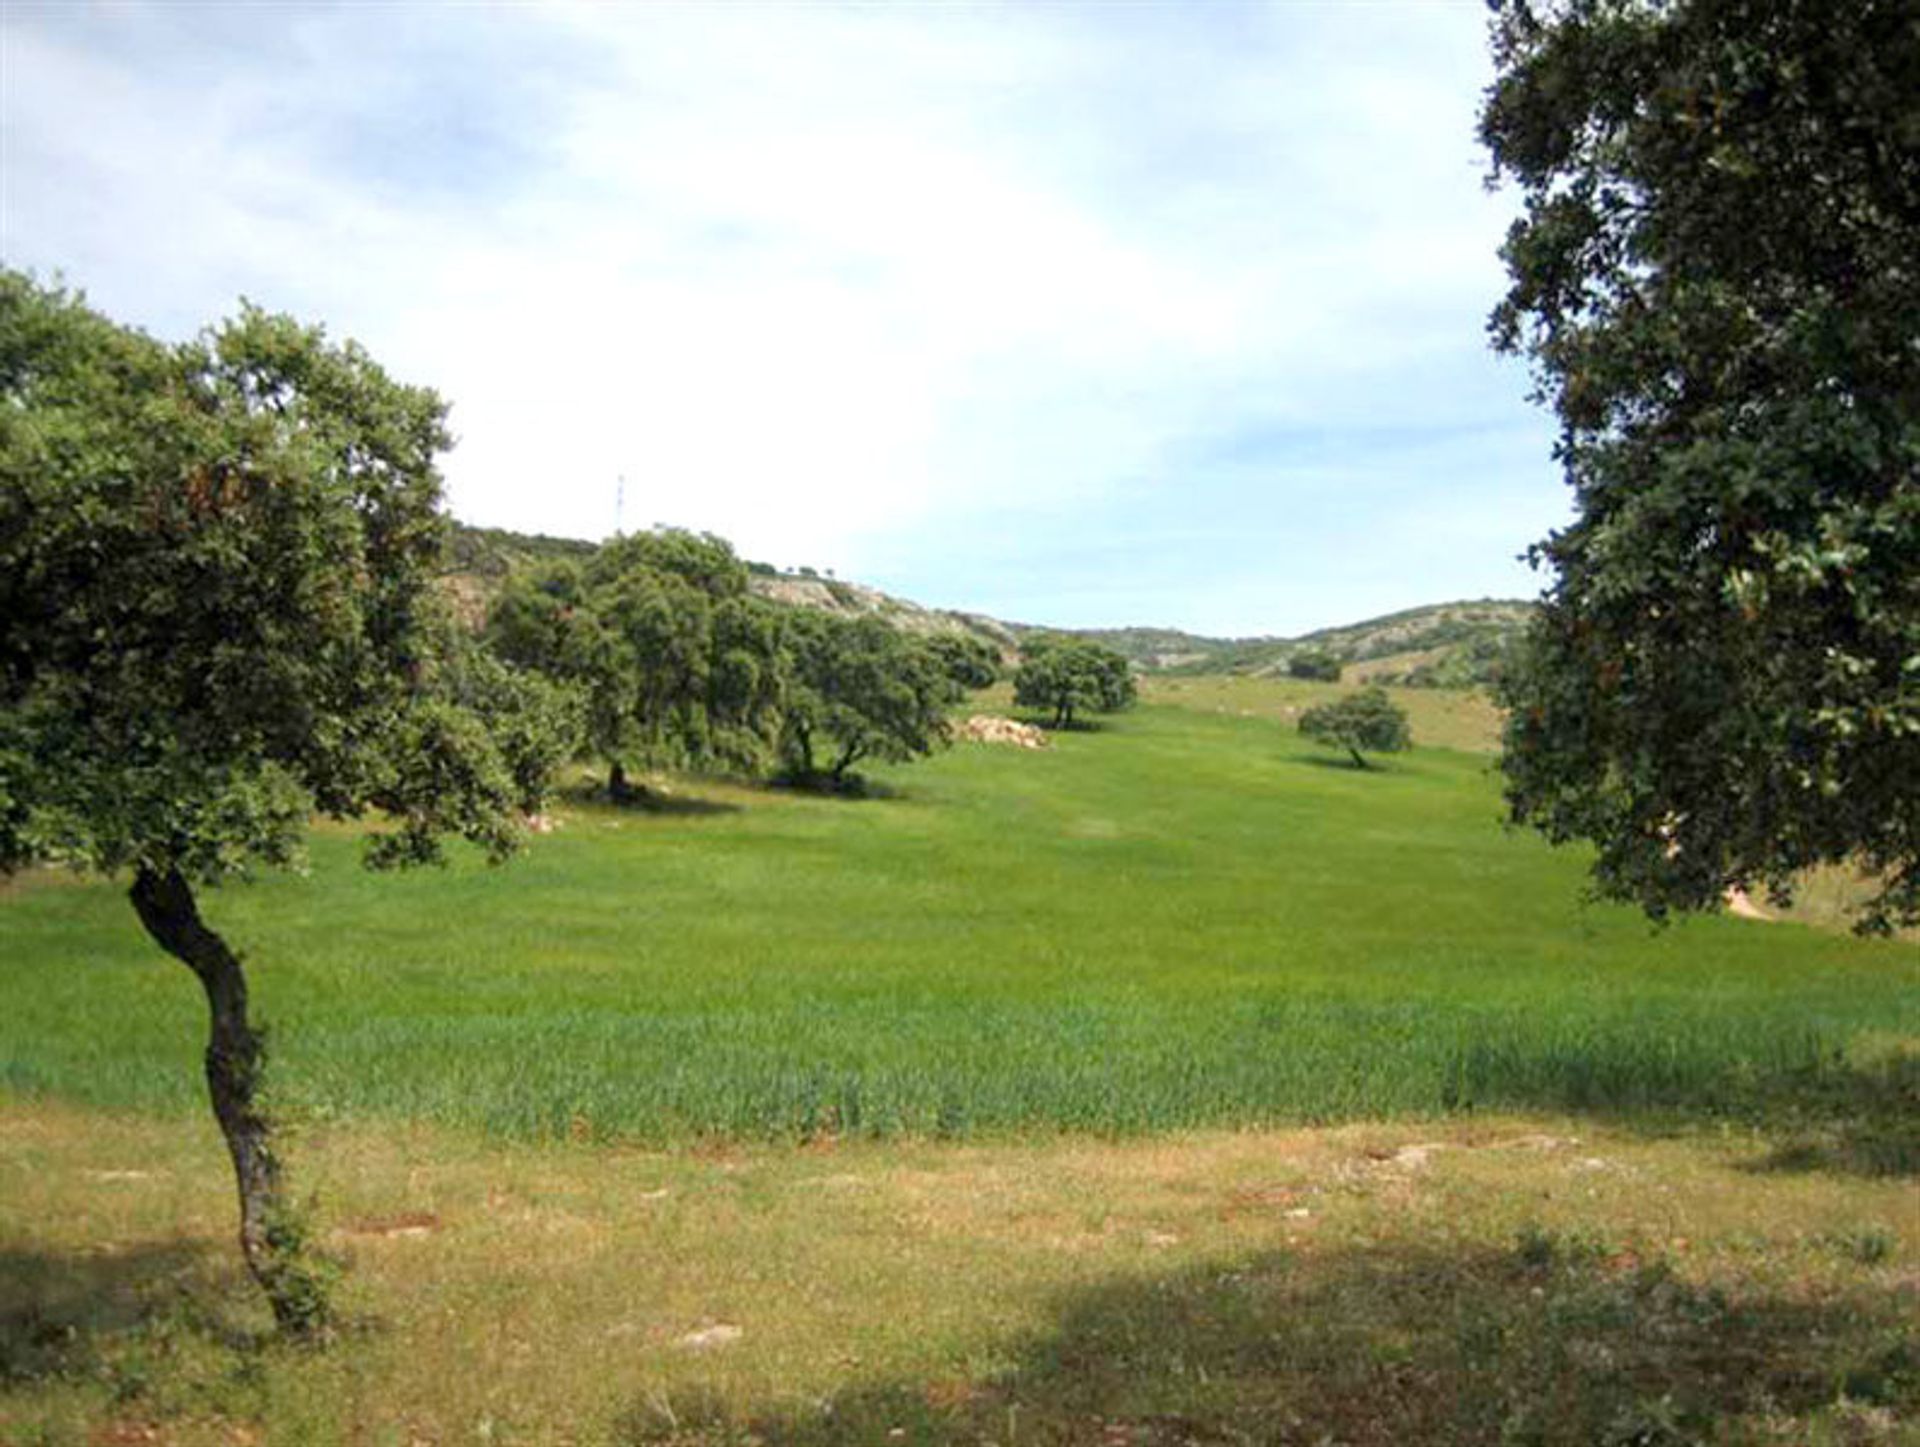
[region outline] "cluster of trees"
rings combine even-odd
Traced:
[[[501,658],[572,691],[582,701],[585,749],[607,768],[609,793],[618,801],[635,796],[631,771],[702,769],[775,775],[793,784],[847,786],[852,766],[864,760],[903,761],[928,754],[945,740],[946,712],[971,688],[986,687],[998,677],[999,657],[983,640],[959,636],[914,637],[874,617],[852,619],[761,600],[748,590],[749,568],[722,539],[670,528],[617,538],[583,561],[561,560],[524,571],[510,580],[489,612],[484,639]]]

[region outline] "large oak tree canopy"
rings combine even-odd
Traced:
[[[774,609],[749,594],[747,569],[724,540],[707,534],[664,528],[614,538],[583,563],[562,560],[511,578],[489,613],[487,639],[503,657],[578,688],[585,700],[587,744],[610,765],[610,791],[617,797],[630,792],[625,769],[727,768],[752,773],[772,758],[780,727],[779,625]]]
[[[1550,5],[1507,0],[1494,6],[1495,78],[1480,121],[1498,176],[1519,185],[1524,208],[1503,249],[1513,287],[1492,318],[1495,344],[1532,359],[1540,397],[1556,409],[1576,520],[1533,550],[1554,576],[1522,661],[1503,689],[1511,711],[1504,765],[1512,814],[1558,840],[1594,840],[1598,889],[1652,911],[1715,907],[1728,887],[1765,884],[1782,894],[1799,871],[1824,861],[1863,864],[1884,886],[1862,923],[1873,928],[1920,914],[1920,357],[1920,12],[1902,0],[1568,0]]]
[[[447,445],[443,404],[432,392],[395,383],[357,347],[255,309],[183,346],[166,346],[20,274],[0,272],[0,870],[48,860],[132,877],[131,898],[150,935],[198,976],[211,1007],[208,1084],[241,1183],[243,1247],[283,1326],[310,1327],[323,1304],[289,1248],[276,1163],[255,1097],[261,1055],[239,959],[200,916],[194,886],[298,859],[309,816],[379,816],[369,861],[386,866],[435,860],[447,834],[507,855],[563,741],[546,737],[557,714],[544,686],[460,655],[433,580],[443,542],[435,455]]]

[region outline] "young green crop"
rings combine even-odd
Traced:
[[[278,1089],[315,1116],[418,1118],[525,1138],[570,1134],[647,1139],[1153,1131],[1186,1126],[1431,1115],[1491,1108],[1742,1110],[1783,1096],[1845,1102],[1863,1075],[1841,1056],[1864,1041],[1920,1035],[1912,948],[1725,918],[1653,932],[1631,911],[1581,903],[1581,860],[1499,827],[1497,793],[1483,757],[1422,748],[1364,776],[1260,719],[1148,705],[1095,733],[1059,735],[1044,752],[970,744],[880,777],[899,792],[858,802],[716,785],[676,784],[655,813],[577,806],[510,872],[467,862],[402,881],[347,868],[356,841],[336,831],[313,840],[314,873],[220,890],[207,910],[261,965],[258,995],[278,1031]],[[13,1092],[170,1111],[191,1097],[191,992],[145,947],[107,886],[46,881],[0,899],[0,1077]]]

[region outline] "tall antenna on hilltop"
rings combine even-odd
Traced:
[[[620,474],[617,480],[614,535],[617,537],[621,535],[623,519],[625,483],[624,474]]]

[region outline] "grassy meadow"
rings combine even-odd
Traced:
[[[581,805],[516,863],[391,876],[356,868],[357,840],[334,832],[314,839],[312,873],[213,892],[206,911],[253,962],[258,1007],[277,1033],[274,1085],[305,1116],[417,1120],[524,1140],[565,1135],[652,1142],[1080,1130],[1106,1133],[1445,1114],[1485,1108],[1735,1108],[1920,1032],[1911,948],[1719,918],[1656,932],[1630,912],[1581,904],[1581,859],[1502,830],[1484,756],[1425,749],[1363,773],[1257,715],[1152,705],[1038,752],[972,744],[883,778],[896,795],[853,801],[689,784],[659,813]],[[60,881],[21,887],[5,904],[3,1082],[16,1095],[167,1112],[196,1108],[202,1005],[192,976],[150,946],[117,888]]]
[[[575,800],[521,860],[393,876],[363,872],[350,831],[316,831],[310,872],[211,891],[202,908],[249,959],[258,1011],[274,1026],[272,1087],[361,1325],[321,1359],[265,1344],[230,1241],[231,1193],[198,1078],[204,1009],[191,976],[146,941],[115,884],[36,874],[0,896],[0,1441],[1271,1442],[1911,1441],[1920,1388],[1920,1245],[1911,1181],[1920,1164],[1920,960],[1911,944],[1721,917],[1655,930],[1629,911],[1582,903],[1582,858],[1500,828],[1487,708],[1467,695],[1408,692],[1419,749],[1363,773],[1297,738],[1285,720],[1328,690],[1300,682],[1186,678],[1156,685],[1141,708],[1035,752],[976,743],[876,776],[875,796],[855,801],[683,780],[650,811]]]

